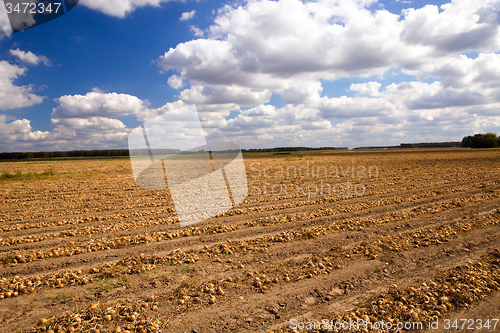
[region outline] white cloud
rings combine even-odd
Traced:
[[[193,33],[195,36],[199,37],[203,37],[205,36],[205,32],[199,28],[195,26],[191,25],[190,28],[190,29]]]
[[[126,141],[131,130],[127,128],[120,120],[103,117],[93,117],[89,118],[72,118],[52,119],[51,123],[54,127],[44,144],[52,150],[60,150],[81,149],[85,150],[96,149],[108,149],[126,148]]]
[[[325,114],[317,109],[300,105],[293,107],[289,105],[279,109],[272,106],[261,106],[241,112],[236,118],[226,121],[224,125],[214,129],[210,133],[211,137],[231,137],[242,147],[248,148],[257,147],[298,146],[345,146],[350,147],[380,145],[398,145],[403,142],[419,142],[461,140],[464,135],[496,130],[500,124],[500,115],[492,113],[488,116],[471,114],[467,108],[456,108],[425,110],[397,110],[387,101],[377,101],[387,105],[386,110],[375,103],[370,107],[381,109],[379,113],[364,111],[357,97],[353,102],[338,106],[337,114]],[[349,117],[353,110],[358,112],[357,117]],[[336,115],[346,115],[343,119],[339,119]],[[326,120],[330,115],[332,122]],[[361,109],[352,108],[357,105]]]
[[[321,116],[327,119],[338,118],[349,119],[361,117],[375,117],[388,114],[394,111],[395,107],[392,103],[385,99],[380,98],[356,97],[355,98],[343,96],[338,98],[332,98],[322,97],[317,103],[313,104],[320,112]]]
[[[1,151],[54,150],[89,149],[126,148],[127,137],[131,131],[122,121],[112,118],[117,116],[144,112],[146,103],[134,96],[114,93],[107,94],[95,92],[90,92],[84,96],[80,95],[70,96],[63,96],[55,100],[61,105],[53,110],[51,122],[53,129],[49,131],[33,131],[29,119],[13,120],[5,115],[0,115],[0,131]]]
[[[24,62],[30,65],[37,65],[42,62],[47,66],[51,66],[51,64],[49,60],[46,56],[38,56],[33,53],[30,51],[26,52],[22,51],[18,48],[16,50],[10,49],[10,54],[16,57],[23,62]]]
[[[56,100],[60,105],[52,111],[53,132],[30,135],[43,137],[45,143],[60,147],[91,149],[108,145],[125,147],[128,128],[115,117],[133,113],[140,122],[195,103],[208,136],[215,138],[231,138],[242,147],[305,146],[337,146],[396,145],[402,142],[441,141],[460,140],[464,135],[498,130],[500,123],[500,60],[500,33],[498,27],[500,8],[498,0],[455,0],[441,7],[429,5],[397,15],[375,6],[376,0],[330,0],[304,1],[296,0],[262,1],[249,1],[241,6],[224,6],[218,13],[213,25],[204,31],[192,25],[191,29],[199,38],[179,44],[160,57],[158,67],[166,71],[173,70],[167,83],[175,89],[188,88],[179,92],[179,100],[159,108],[149,108],[147,103],[134,96],[96,90],[86,95],[63,96]],[[121,17],[143,5],[159,5],[162,0],[120,1],[81,0],[108,14]],[[336,97],[322,96],[324,82],[354,77],[362,78],[348,88],[357,94],[353,97],[343,96],[330,87],[326,94],[334,93]],[[386,82],[387,74],[393,72],[414,75],[412,79],[383,86],[378,80]],[[28,120],[10,120],[2,120],[23,133],[33,133]],[[267,105],[273,93],[278,94],[286,105],[282,107]],[[19,70],[7,80],[11,84],[25,69],[13,66]],[[474,59],[462,54],[468,51],[476,51],[479,55]],[[232,119],[226,119],[233,109],[240,113]]]
[[[382,85],[378,82],[370,81],[371,82],[356,84],[351,84],[350,88],[348,89],[351,91],[355,91],[359,94],[361,95],[372,96],[378,96],[380,95],[379,90]]]
[[[190,12],[186,12],[182,13],[181,18],[180,16],[180,21],[185,21],[190,19],[194,17],[195,13],[195,10],[194,10]]]
[[[89,118],[53,118],[51,122],[52,125],[60,126],[68,129],[72,129],[78,134],[94,133],[95,132],[108,134],[110,131],[123,130],[127,127],[119,120],[110,118],[102,117],[91,117]]]
[[[429,77],[439,78],[444,87],[461,88],[465,88],[469,89],[474,85],[480,85],[482,89],[490,87],[497,87],[500,85],[499,81],[500,75],[500,54],[490,53],[481,53],[474,60],[464,55],[449,57],[438,62],[434,62],[422,65],[418,70],[407,70],[406,73],[414,75],[419,79],[423,79]]]
[[[0,113],[0,141],[2,144],[1,148],[4,151],[13,151],[31,147],[38,142],[45,139],[49,136],[49,132],[33,131],[29,120],[25,119],[20,119],[14,120],[10,117]]]
[[[168,103],[163,106],[159,108],[153,109],[146,108],[142,110],[136,114],[136,117],[138,121],[145,122],[159,115],[179,109],[184,107],[187,106],[183,101],[177,101],[172,103]]]
[[[164,3],[177,0],[80,0],[79,4],[81,4],[87,7],[101,12],[107,15],[123,18],[134,11],[138,8],[146,6],[150,6],[157,7]]]
[[[368,76],[381,74],[393,67],[411,70],[446,56],[478,47],[484,50],[494,50],[498,47],[499,35],[495,19],[499,16],[488,9],[493,1],[477,1],[457,0],[440,10],[434,5],[407,12],[403,18],[384,10],[371,11],[363,6],[367,3],[344,0],[339,1],[327,0],[315,2],[304,2],[297,0],[287,0],[275,1],[266,0],[248,2],[245,6],[233,8],[227,6],[220,10],[214,24],[209,28],[210,36],[206,39],[198,39],[183,43],[165,53],[157,65],[164,70],[176,69],[184,78],[200,84],[233,84],[272,89],[282,89],[292,77],[304,80],[333,80],[350,76]]]
[[[183,81],[182,77],[176,75],[172,75],[168,80],[168,85],[173,88],[175,89],[179,89],[183,87]]]
[[[271,92],[268,90],[257,90],[249,88],[236,86],[194,86],[189,89],[182,91],[180,95],[181,100],[188,104],[233,104],[245,106],[249,106],[262,104],[268,101],[271,96]]]
[[[134,114],[139,121],[145,122],[159,115],[169,112],[176,115],[175,119],[179,120],[181,123],[185,120],[183,115],[177,111],[187,105],[180,101],[166,104],[160,108],[152,109],[146,107],[148,101],[142,101],[134,96],[122,94],[97,92],[94,88],[94,92],[90,92],[85,95],[63,96],[55,100],[61,105],[53,110],[51,122],[53,129],[49,132],[33,131],[28,119],[19,120],[5,115],[0,115],[0,143],[0,151],[53,150],[127,148],[128,136],[133,129],[127,127],[122,121],[113,117],[129,114]],[[172,126],[179,132],[178,124],[171,123],[157,130],[172,132]],[[191,127],[187,126],[181,129],[181,134],[189,140],[192,131]]]
[[[398,144],[406,139],[449,140],[469,133],[468,125],[486,129],[499,122],[499,116],[493,111],[500,98],[499,56],[494,53],[500,49],[500,3],[496,0],[455,0],[440,7],[431,5],[404,11],[402,15],[393,14],[382,8],[368,7],[377,1],[325,0],[312,1],[284,0],[277,1],[261,0],[233,6],[227,5],[218,11],[214,24],[206,30],[208,36],[179,44],[159,58],[158,68],[177,71],[176,82],[183,78],[192,88],[182,91],[180,97],[185,103],[195,103],[199,109],[216,112],[214,116],[203,115],[213,123],[211,134],[244,137],[243,143],[270,146],[280,143],[288,145],[301,140],[310,144],[322,139],[325,146],[331,137],[345,145],[364,144],[348,136],[363,138],[365,144]],[[349,90],[357,93],[355,97],[322,97],[322,81],[332,81],[349,77],[370,78],[368,82],[352,84]],[[391,84],[385,87],[371,78],[378,75],[381,79],[394,70],[417,77],[419,81]],[[278,109],[259,101],[254,92],[267,92],[279,94],[286,106]],[[248,106],[256,106],[240,113],[236,118],[226,121],[224,112],[217,112],[217,106],[225,110],[240,106],[245,97],[247,93]],[[480,54],[475,60],[461,54],[474,50]]]
[[[13,84],[13,81],[25,74],[28,69],[11,64],[6,61],[0,61],[0,110],[5,110],[15,108],[27,107],[44,102],[43,101],[44,97],[33,94],[31,86],[17,86]]]
[[[497,49],[500,45],[500,39],[498,33],[498,2],[494,0],[481,0],[477,1],[455,0],[451,3],[445,4],[440,7],[433,5],[428,5],[419,9],[409,9],[404,11],[404,27],[401,34],[402,41],[406,43],[432,46],[436,55],[445,54],[452,52],[471,50],[490,51]]]
[[[147,103],[134,96],[125,94],[94,92],[90,92],[85,95],[69,95],[63,96],[54,100],[61,105],[53,109],[52,118],[77,118],[106,117],[113,117],[139,113],[146,107]]]
[[[287,83],[283,84],[284,87],[280,89],[276,89],[276,92],[280,94],[282,101],[287,104],[306,104],[315,101],[319,100],[321,91],[323,90],[321,83],[319,81],[297,80],[289,80]]]
[[[406,99],[407,106],[411,109],[427,109],[460,106],[478,106],[500,102],[500,55],[493,53],[481,53],[474,60],[463,55],[455,57],[451,57],[440,62],[424,65],[421,69],[414,71],[408,71],[408,73],[416,75],[417,78],[430,77],[434,77],[438,80],[432,84],[420,83],[413,82],[409,83],[402,83],[398,85],[391,85],[390,89],[394,94],[397,88],[400,92],[400,98]],[[405,91],[407,87],[417,88],[410,95]]]

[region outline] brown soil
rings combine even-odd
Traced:
[[[500,193],[499,150],[442,149],[389,151],[296,153],[288,155],[254,154],[244,155],[250,193],[242,204],[218,217],[182,229],[176,219],[175,209],[168,190],[144,190],[135,186],[128,159],[0,163],[0,172],[43,172],[50,169],[55,173],[39,180],[0,180],[0,332],[115,332],[119,326],[123,332],[293,332],[293,323],[312,323],[327,319],[334,323],[349,320],[368,319],[372,322],[439,322],[439,329],[408,329],[425,332],[468,331],[459,319],[489,320],[490,328],[474,329],[481,332],[493,330],[494,320],[500,318]],[[326,166],[329,174],[305,178],[286,175],[287,168],[308,166]],[[328,193],[324,184],[358,184],[364,193]],[[293,195],[263,195],[265,183],[268,191],[287,184]],[[345,171],[351,166],[379,169],[369,177]],[[338,177],[330,174],[331,166],[342,167]],[[445,330],[445,320],[460,325]],[[295,191],[297,180],[307,193]],[[294,331],[321,331],[318,327],[302,330],[298,328]],[[262,172],[266,166],[270,167],[267,179]],[[279,173],[279,165],[284,167],[284,178]],[[308,196],[308,185],[314,190]]]

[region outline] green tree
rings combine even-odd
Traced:
[[[497,141],[498,139],[495,133],[485,133],[487,134],[479,135],[475,135],[472,141],[472,148],[495,148],[497,145]]]
[[[474,138],[473,136],[467,136],[463,138],[461,142],[461,147],[470,147],[468,148],[472,147],[472,142]]]

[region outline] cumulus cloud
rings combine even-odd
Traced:
[[[458,0],[441,8],[431,6],[405,11],[403,19],[385,10],[370,10],[365,7],[374,1],[357,2],[346,0],[339,1],[327,0],[315,2],[305,2],[297,0],[265,1],[248,2],[245,6],[234,7],[226,6],[219,11],[214,23],[209,29],[210,36],[205,39],[198,39],[183,43],[165,53],[157,64],[163,70],[178,70],[185,79],[201,84],[235,84],[250,87],[283,89],[291,78],[314,80],[335,80],[343,77],[380,75],[392,67],[407,69],[415,69],[453,53],[479,48],[483,50],[497,50],[499,38],[496,20],[498,15],[489,9],[494,1],[476,1]],[[465,42],[466,38],[475,42]]]
[[[182,77],[176,75],[172,75],[168,80],[168,85],[175,89],[179,89],[183,87],[183,81]]]
[[[27,107],[44,102],[43,101],[44,97],[33,94],[31,86],[16,86],[13,82],[19,77],[24,75],[27,69],[19,66],[13,65],[6,61],[0,61],[0,110],[5,110],[15,108]]]
[[[163,106],[158,108],[146,108],[142,110],[136,114],[136,118],[138,121],[145,122],[153,118],[162,114],[176,110],[184,107],[188,105],[184,103],[184,102],[180,100],[172,103],[167,103]]]
[[[349,89],[351,91],[355,91],[360,95],[372,96],[376,96],[380,95],[379,90],[382,85],[378,82],[371,81],[366,83],[352,84],[351,85]]]
[[[180,16],[180,21],[185,21],[190,19],[194,17],[195,13],[195,10],[194,10],[190,12],[186,12],[182,13],[181,18]]]
[[[126,145],[126,137],[130,129],[113,117],[134,114],[139,121],[146,121],[166,112],[172,112],[192,103],[197,106],[204,129],[211,138],[231,138],[243,148],[283,146],[332,146],[393,145],[405,142],[460,140],[464,135],[497,130],[500,125],[500,61],[499,2],[495,0],[456,0],[441,6],[429,5],[395,14],[375,5],[377,0],[324,0],[312,1],[290,0],[262,0],[221,7],[211,27],[202,30],[194,26],[189,27],[199,38],[179,44],[162,55],[156,65],[164,71],[169,71],[168,86],[180,90],[177,101],[158,108],[150,108],[148,102],[131,95],[94,91],[85,95],[63,96],[55,100],[59,105],[52,112],[54,130],[45,136],[44,141],[68,145]],[[82,0],[83,4],[120,18],[143,5],[160,5],[163,0]],[[356,93],[351,97],[334,91],[336,97],[328,97],[333,90],[324,91],[323,83],[354,77],[361,83],[350,84],[349,91]],[[387,74],[394,71],[412,76],[387,85]],[[30,134],[29,120],[3,120]],[[269,104],[273,94],[278,94],[285,105],[281,107]],[[473,59],[463,54],[474,50],[479,55]],[[231,110],[239,111],[229,119]],[[10,84],[20,73],[7,80]],[[188,19],[191,12],[180,17]]]
[[[287,104],[306,104],[318,100],[323,89],[321,84],[319,81],[297,80],[289,80],[287,83],[283,84],[283,88],[274,90],[280,95],[283,102]]]
[[[0,151],[25,150],[55,150],[88,149],[127,148],[127,140],[132,128],[127,128],[125,124],[115,117],[127,115],[135,115],[138,121],[144,122],[167,112],[172,114],[182,123],[184,115],[178,110],[188,105],[180,100],[173,103],[168,103],[158,108],[148,108],[148,102],[131,95],[112,93],[105,93],[94,87],[93,91],[83,95],[67,95],[54,100],[60,105],[53,109],[51,123],[53,130],[45,132],[34,131],[28,119],[17,119],[4,115],[0,115],[0,131],[3,130],[0,139],[4,139],[0,147]],[[178,124],[165,124],[164,128],[159,128],[160,137],[166,131],[171,133],[180,131],[185,138],[189,139],[192,131],[188,126],[179,130]],[[213,119],[208,119],[204,124],[207,128],[214,127]],[[221,125],[220,121],[217,126]]]
[[[489,0],[472,1],[462,0],[456,0],[451,3],[443,4],[440,8],[435,5],[428,5],[419,9],[410,8],[404,11],[404,27],[401,33],[402,42],[432,46],[436,54],[445,54],[452,52],[471,50],[490,51],[498,49],[500,40],[498,34],[498,2]]]
[[[272,93],[268,90],[257,90],[245,87],[234,86],[194,86],[181,92],[180,96],[181,100],[188,104],[235,104],[243,106],[251,106],[266,103],[270,98]]]
[[[126,148],[127,137],[132,129],[128,128],[122,121],[113,117],[131,114],[143,115],[148,112],[147,103],[134,96],[123,94],[98,92],[94,88],[94,92],[90,92],[85,95],[63,96],[55,100],[60,105],[53,110],[51,124],[54,128],[50,131],[33,131],[30,120],[26,119],[14,119],[5,115],[0,115],[0,139],[2,143],[0,150],[6,151],[19,150],[56,150]],[[164,112],[169,108],[165,105]],[[156,111],[160,113],[161,109]]]
[[[210,138],[231,138],[242,147],[246,148],[259,147],[294,146],[304,145],[305,141],[309,145],[327,145],[333,143],[339,131],[328,121],[318,116],[317,110],[300,105],[295,106],[289,105],[282,108],[277,108],[272,105],[262,105],[247,110],[243,110],[236,118],[225,121],[225,125],[208,132]]]
[[[488,102],[484,95],[479,93],[466,91],[466,92],[455,90],[441,90],[437,93],[431,93],[421,96],[417,99],[407,101],[406,104],[410,110],[421,109],[434,109],[458,106],[472,106],[484,104]]]
[[[351,97],[343,96],[339,98],[331,98],[323,97],[314,105],[319,111],[322,117],[327,119],[338,118],[375,117],[388,114],[394,110],[395,106],[387,100],[380,98],[381,99],[376,99],[364,97],[357,97],[353,98]]]
[[[426,64],[422,66],[417,70],[406,70],[406,73],[414,75],[419,79],[430,77],[438,78],[442,83],[445,88],[465,88],[469,89],[479,85],[481,89],[495,87],[499,87],[500,69],[500,54],[490,53],[480,53],[477,58],[473,59],[463,55],[449,57],[440,61]]]
[[[61,105],[53,109],[52,118],[77,118],[106,117],[115,117],[139,113],[146,107],[147,103],[134,96],[125,94],[94,92],[90,92],[85,95],[66,95],[54,100]]]
[[[43,63],[47,66],[51,66],[51,64],[49,60],[46,56],[38,56],[33,53],[30,51],[26,52],[22,51],[18,48],[16,50],[10,49],[10,54],[16,57],[21,61],[26,63],[30,65],[38,65],[39,63]]]
[[[147,111],[148,102],[131,95],[114,93],[105,93],[95,87],[92,92],[82,95],[66,95],[54,100],[60,105],[53,109],[51,123],[53,129],[49,132],[30,132],[29,120],[19,120],[29,137],[41,140],[31,142],[31,147],[37,147],[41,150],[99,149],[114,148],[125,148],[128,136],[132,129],[127,128],[123,122],[115,117],[134,114],[138,117]],[[22,140],[12,134],[7,134],[12,140],[17,141],[17,147],[28,147],[26,140]],[[7,125],[11,127],[16,122],[11,122]]]
[[[411,109],[427,109],[460,106],[478,106],[500,102],[500,69],[500,55],[493,53],[481,53],[474,60],[464,55],[449,58],[437,63],[428,64],[416,71],[407,71],[419,77],[434,77],[439,79],[431,84],[420,82],[405,82],[387,87],[391,92],[406,100],[406,105]],[[408,89],[412,90],[412,94],[408,94]]]
[[[4,150],[10,149],[10,151],[15,150],[12,148],[21,149],[32,146],[42,140],[46,139],[50,134],[49,132],[33,131],[29,120],[25,119],[13,119],[5,114],[0,114],[0,141]]]
[[[262,0],[232,6],[228,4],[219,10],[212,26],[206,29],[207,36],[179,44],[162,55],[157,66],[166,71],[172,70],[178,73],[172,83],[181,81],[190,83],[192,87],[181,92],[180,99],[186,103],[196,103],[200,109],[215,110],[217,105],[223,108],[238,107],[244,96],[239,94],[236,101],[234,92],[247,93],[248,105],[256,107],[241,112],[236,118],[226,121],[219,112],[211,121],[220,125],[220,130],[213,128],[212,135],[243,135],[246,143],[272,141],[304,139],[316,141],[308,132],[328,133],[332,137],[351,144],[356,142],[345,138],[350,135],[366,138],[370,143],[422,138],[417,133],[439,139],[439,135],[430,136],[440,124],[450,136],[457,137],[467,124],[488,124],[480,117],[488,117],[491,125],[498,122],[498,116],[492,114],[492,105],[498,103],[499,68],[497,51],[500,47],[499,17],[500,3],[496,0],[456,0],[441,6],[430,5],[393,14],[379,6],[377,10],[372,6],[376,1],[327,0],[315,1],[283,0],[278,1]],[[333,98],[322,96],[322,81],[333,81],[350,77],[365,78],[377,76],[382,79],[394,69],[416,77],[418,81],[394,83],[384,87],[374,80],[350,85],[349,91],[356,92],[355,97],[342,96]],[[255,91],[277,93],[286,106],[279,109],[258,101]],[[480,53],[475,60],[462,54],[471,50]],[[293,138],[286,131],[296,131]]]
[[[126,141],[131,130],[127,128],[120,120],[102,117],[93,117],[84,119],[79,118],[61,119],[52,119],[51,123],[54,127],[45,140],[44,145],[52,150],[61,150],[80,149],[84,150],[97,149],[109,149],[126,148]]]
[[[50,124],[62,127],[66,129],[71,129],[75,131],[75,134],[85,134],[97,132],[98,133],[107,133],[118,130],[123,130],[127,127],[119,120],[110,118],[102,117],[91,117],[89,118],[53,118]]]
[[[205,32],[199,28],[193,25],[191,25],[190,28],[191,32],[192,31],[195,36],[199,37],[203,37],[205,36]]]
[[[402,142],[443,141],[460,140],[466,134],[497,130],[500,122],[498,91],[492,88],[488,90],[482,87],[495,81],[495,75],[477,83],[478,71],[485,58],[492,58],[491,54],[470,59],[471,65],[464,75],[471,82],[476,82],[476,87],[466,84],[455,87],[445,86],[439,81],[430,83],[414,81],[392,84],[380,90],[380,84],[360,84],[351,88],[359,92],[372,86],[370,97],[360,96],[351,97],[343,96],[336,98],[323,97],[308,104],[288,105],[282,108],[277,108],[271,105],[264,105],[242,111],[238,116],[225,122],[220,122],[220,126],[209,133],[216,137],[231,136],[244,147],[267,147],[281,145],[303,145],[336,146],[397,145]]]
[[[327,113],[312,107],[305,107],[301,105],[293,106],[289,105],[279,109],[272,106],[261,106],[248,110],[243,111],[236,118],[226,121],[225,125],[211,131],[210,135],[214,137],[230,137],[242,147],[248,148],[257,147],[295,146],[344,146],[348,147],[382,145],[397,145],[404,142],[448,141],[453,140],[460,141],[465,134],[492,131],[500,125],[500,116],[491,112],[488,116],[484,110],[482,115],[471,113],[471,108],[455,108],[424,110],[397,110],[387,101],[379,101],[387,104],[386,109],[382,108],[379,113],[358,111],[357,117],[348,117],[350,108],[357,100],[343,108],[339,107],[335,114]],[[381,109],[375,103],[373,107]],[[346,114],[344,118],[338,117]]]
[[[195,85],[181,93],[180,98],[187,103],[228,105],[235,102],[233,95],[207,88],[214,87],[236,87],[278,93],[285,104],[298,104],[293,112],[306,109],[315,117],[300,118],[299,130],[327,128],[325,120],[345,119],[339,123],[347,125],[328,129],[344,133],[355,124],[363,128],[370,126],[386,131],[393,130],[401,136],[411,133],[402,129],[415,123],[434,127],[439,122],[452,129],[454,124],[446,124],[445,120],[453,108],[461,108],[465,118],[474,113],[473,109],[479,107],[486,111],[486,106],[496,102],[499,95],[495,87],[498,83],[496,54],[482,52],[476,60],[459,54],[470,49],[493,50],[498,49],[497,15],[489,9],[492,1],[475,2],[457,1],[441,7],[431,6],[404,12],[402,18],[383,10],[367,11],[365,2],[337,1],[304,2],[289,0],[252,2],[240,7],[227,6],[220,10],[208,38],[182,43],[164,54],[157,65],[164,70],[177,70],[181,77]],[[349,90],[357,92],[357,97],[328,98],[320,96],[323,88],[317,79],[334,80],[349,76],[366,77],[387,72],[391,68],[397,68],[422,80],[430,77],[437,78],[435,83],[407,82],[390,85],[383,90],[381,83],[373,81],[351,85]],[[245,126],[256,136],[259,128],[286,129],[282,119],[284,110],[280,110],[280,121],[273,121],[270,113],[264,117],[241,112],[239,116],[221,125],[225,134],[230,129],[244,132]],[[414,29],[428,21],[421,35]],[[289,119],[294,119],[290,113],[285,113]],[[471,39],[477,44],[472,44],[465,39]]]

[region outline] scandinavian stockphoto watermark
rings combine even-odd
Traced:
[[[350,332],[355,331],[359,331],[368,332],[381,330],[398,332],[403,331],[416,331],[425,330],[429,331],[440,330],[452,331],[475,330],[496,330],[500,320],[497,318],[474,319],[470,318],[442,319],[431,319],[427,321],[398,321],[390,320],[372,321],[361,318],[354,320],[351,318],[347,321],[337,321],[326,319],[319,321],[299,320],[292,317],[289,328],[295,331],[306,330],[317,330],[342,332],[346,331]]]
[[[316,165],[314,160],[308,159],[306,162],[299,165],[277,165],[273,166],[267,165],[264,168],[260,162],[254,162],[250,164],[251,175],[250,188],[251,194],[258,195],[291,196],[305,196],[309,197],[317,195],[335,195],[339,196],[344,195],[356,195],[361,196],[366,193],[367,187],[364,181],[379,177],[379,168],[375,165],[367,166],[358,164],[353,159],[350,164],[330,165]]]
[[[138,186],[147,189],[168,189],[172,197],[181,226],[186,226],[200,222],[229,210],[243,201],[247,195],[248,189],[246,174],[241,149],[235,144],[231,142],[210,140],[206,138],[196,107],[192,105],[163,114],[146,122],[132,131],[128,140],[131,163],[135,181]]]
[[[349,321],[336,321],[325,319],[318,321],[300,321],[296,319],[290,319],[290,328],[293,330],[304,330],[343,331],[362,331],[385,330],[389,331],[394,330],[394,331],[409,330],[421,330],[425,328],[430,328],[431,330],[435,323],[430,322],[428,323],[416,321],[417,322],[403,322],[381,321],[369,321],[359,318],[356,320],[349,319]]]

